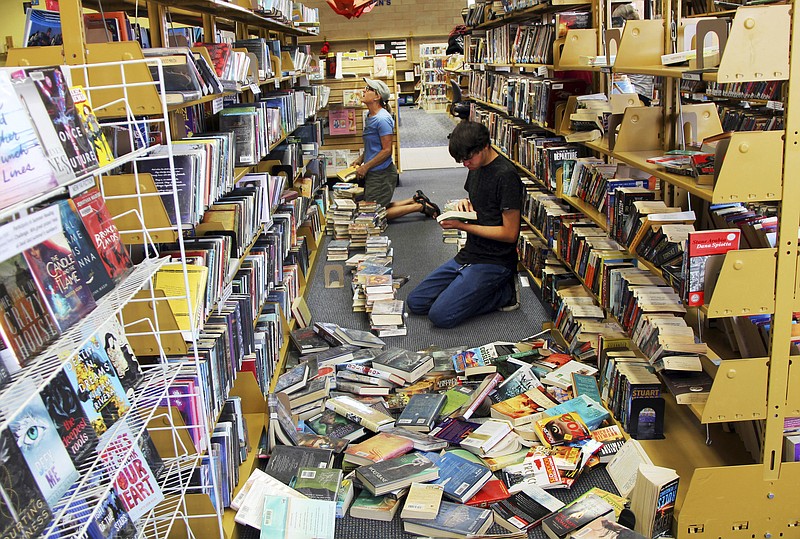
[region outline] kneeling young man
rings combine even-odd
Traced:
[[[469,170],[465,185],[469,197],[459,201],[457,209],[461,211],[476,211],[477,223],[466,223],[454,220],[446,220],[441,223],[442,228],[467,231],[466,245],[454,257],[427,276],[408,296],[406,303],[410,312],[417,314],[427,314],[434,325],[444,328],[452,328],[471,317],[498,310],[512,310],[519,307],[516,272],[518,260],[516,245],[519,233],[523,195],[522,183],[514,165],[491,147],[489,131],[482,123],[462,122],[456,126],[449,138],[449,152],[455,160],[464,164]]]

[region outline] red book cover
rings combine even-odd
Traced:
[[[78,263],[63,232],[59,231],[46,240],[25,250],[23,254],[39,291],[49,308],[61,332],[65,331],[93,310],[96,305],[91,290],[84,280],[79,270]]]
[[[121,241],[119,232],[112,218],[98,189],[92,187],[73,198],[80,217],[109,275],[113,280],[118,281],[123,277],[132,265],[131,260]]]
[[[711,230],[690,232],[689,235],[686,261],[688,262],[685,273],[687,277],[686,284],[686,297],[689,306],[700,306],[705,304],[706,299],[704,295],[705,267],[708,258],[715,255],[722,255],[729,251],[739,249],[741,232],[738,228]]]
[[[222,79],[225,74],[226,68],[230,60],[231,52],[230,46],[226,43],[196,43],[195,46],[202,46],[206,48],[212,60],[216,74]]]
[[[489,508],[490,504],[509,498],[510,494],[504,482],[500,479],[495,478],[489,481],[471,499],[466,502],[467,505],[475,506],[485,508]]]

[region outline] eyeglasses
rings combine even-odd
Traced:
[[[463,163],[471,160],[476,157],[480,150],[476,150],[471,152],[465,158],[456,160],[457,163]]]
[[[367,85],[364,89],[364,91],[375,91],[372,87],[368,86]]]

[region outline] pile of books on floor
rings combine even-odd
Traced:
[[[338,239],[336,240],[332,240],[328,243],[327,250],[327,261],[346,261],[349,257],[349,251],[350,241],[345,239]]]
[[[272,533],[287,522],[301,527],[302,515],[317,514],[315,537],[332,539],[336,516],[389,521],[399,516],[407,533],[456,538],[486,533],[493,523],[512,532],[526,532],[540,524],[549,537],[560,538],[584,529],[613,530],[628,537],[642,537],[617,523],[628,499],[636,510],[636,533],[655,538],[670,530],[678,479],[674,471],[654,466],[635,439],[628,439],[603,404],[593,366],[575,361],[545,337],[516,343],[496,342],[473,348],[440,349],[432,347],[419,353],[389,346],[370,333],[319,322],[306,330],[323,350],[301,356],[278,381],[274,394],[269,395],[270,421],[262,436],[258,454],[268,459],[264,473],[255,471],[234,500],[237,521]],[[579,496],[569,494],[576,481],[586,478],[580,492],[604,464],[617,492],[593,488]],[[284,537],[300,536],[308,530],[291,528]],[[625,393],[624,381],[619,381],[612,391]]]
[[[345,198],[334,198],[329,215],[326,232],[333,235],[335,239],[350,239],[349,226],[353,219],[357,207],[355,201]]]

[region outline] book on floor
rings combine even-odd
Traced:
[[[541,527],[550,539],[563,539],[599,517],[614,512],[613,506],[601,498],[592,494],[574,502],[542,520]]]
[[[631,509],[636,516],[635,531],[648,537],[659,537],[671,532],[679,481],[679,477],[673,469],[646,464],[640,464],[633,489],[630,494],[631,502]]]
[[[484,534],[493,523],[493,514],[491,510],[448,502],[442,500],[437,517],[431,520],[415,519],[405,519],[403,525],[405,531],[413,534],[433,537],[466,538],[470,536]]]
[[[287,485],[291,484],[293,478],[297,475],[297,471],[302,467],[321,468],[330,468],[333,458],[333,451],[324,449],[278,445],[274,447],[266,468],[266,473]]]
[[[413,352],[399,348],[392,347],[373,358],[373,367],[392,373],[409,383],[414,383],[433,368],[433,359],[430,355]]]
[[[382,432],[359,443],[350,445],[345,451],[344,462],[349,462],[360,466],[372,464],[395,458],[410,452],[414,447],[412,440]]]
[[[261,538],[288,539],[308,538],[319,539],[334,539],[336,507],[335,502],[329,501],[281,496],[267,495],[264,501],[263,518],[261,528]]]
[[[443,485],[445,497],[463,503],[472,498],[492,477],[491,471],[487,468],[452,452],[446,452],[442,455],[438,456],[435,463],[439,469],[439,478],[433,483]]]
[[[446,401],[445,395],[436,393],[422,393],[420,394],[412,395],[408,403],[396,421],[396,426],[423,432],[429,432],[433,427],[434,422],[438,417]]]
[[[416,482],[412,483],[401,514],[401,518],[406,519],[415,518],[413,519],[430,520],[436,518],[442,500],[443,488],[439,485]]]
[[[362,466],[356,469],[356,476],[370,493],[377,496],[408,486],[414,482],[427,482],[439,478],[439,467],[425,456],[415,452],[367,466]]]
[[[372,496],[368,490],[363,489],[353,502],[350,511],[350,517],[357,518],[384,521],[392,521],[401,504],[401,500],[390,496]]]
[[[293,482],[290,486],[302,494],[311,499],[331,501],[336,502],[339,488],[342,478],[342,469],[315,468],[303,467],[298,469],[297,473]]]

